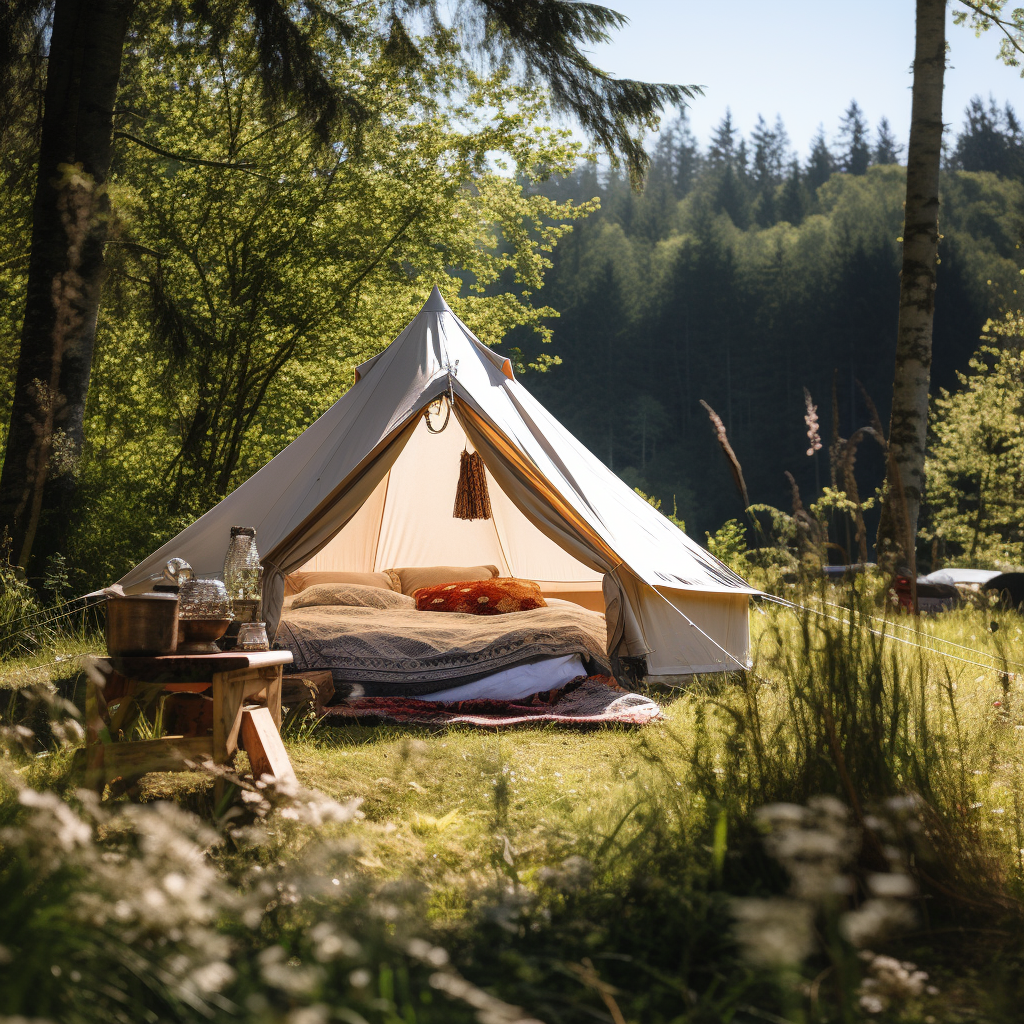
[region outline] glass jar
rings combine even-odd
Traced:
[[[261,572],[260,557],[255,544],[255,527],[233,526],[224,564],[224,582],[233,608],[237,611],[241,610],[235,605],[260,601]],[[256,617],[250,614],[246,618],[246,622]]]
[[[249,622],[240,624],[237,642],[237,649],[246,652],[256,652],[269,650],[269,642],[265,622]]]

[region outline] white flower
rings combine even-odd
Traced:
[[[320,1003],[290,1011],[286,1018],[287,1024],[327,1024],[331,1017],[330,1008]]]
[[[746,959],[752,963],[775,968],[798,965],[813,951],[814,943],[812,928],[814,909],[810,904],[785,898],[766,899],[734,899],[730,905],[736,921],[733,931]]]
[[[887,899],[873,898],[865,901],[859,909],[843,914],[840,919],[840,931],[851,944],[858,947],[863,947],[876,938],[882,938],[892,933],[913,927],[916,922],[916,917],[912,908],[903,903]]]
[[[885,898],[910,898],[917,894],[916,884],[910,876],[899,872],[890,873],[876,873],[868,876],[867,883],[870,890],[874,896]]]
[[[191,981],[200,992],[216,992],[220,991],[234,980],[236,973],[230,965],[221,961],[215,961],[211,963],[192,968],[191,973]]]

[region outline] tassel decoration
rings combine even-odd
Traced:
[[[478,453],[464,450],[461,455],[460,473],[453,512],[453,517],[465,520],[490,519],[492,514],[483,460]]]

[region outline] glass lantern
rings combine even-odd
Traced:
[[[262,569],[255,541],[256,528],[244,526],[232,526],[230,533],[230,540],[225,559],[223,577],[236,622],[253,621],[258,618]]]

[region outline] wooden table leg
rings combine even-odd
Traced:
[[[245,673],[222,672],[213,674],[212,680],[213,712],[213,753],[214,761],[221,764],[228,763],[237,749],[243,699],[244,683],[243,679],[237,677]]]
[[[85,714],[86,726],[85,764],[84,786],[102,795],[105,784],[104,759],[104,746],[102,734],[106,728],[104,712],[106,708],[100,688],[90,677],[87,681]]]
[[[274,679],[267,684],[267,705],[277,729],[280,730],[282,723],[282,704],[283,666],[276,666]]]

